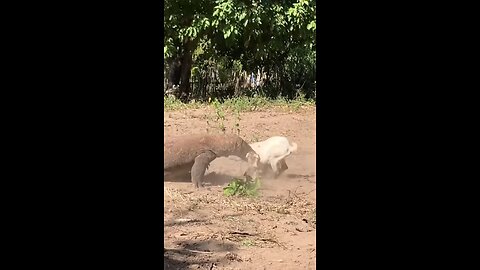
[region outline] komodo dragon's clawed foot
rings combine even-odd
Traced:
[[[211,151],[207,151],[197,156],[191,170],[191,180],[195,188],[198,188],[203,187],[203,180],[205,172],[211,161],[213,161],[217,156]]]

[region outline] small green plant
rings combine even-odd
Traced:
[[[240,135],[240,121],[241,119],[240,114],[240,110],[237,108],[236,107],[234,111],[235,117],[234,127],[232,129],[233,132],[231,133],[236,133],[239,137]]]
[[[193,109],[200,108],[205,105],[202,103],[198,101],[193,100],[188,103],[184,103],[178,99],[170,95],[171,96],[164,96],[164,111],[175,111],[189,109]]]
[[[215,101],[211,102],[215,109],[217,120],[218,122],[219,120],[219,129],[224,133],[226,132],[226,128],[224,123],[225,121],[225,112],[221,103],[216,99],[213,100]]]
[[[313,100],[306,99],[304,94],[297,94],[296,98],[292,100],[288,100],[284,97],[279,96],[278,98],[274,99],[259,96],[253,97],[237,97],[223,100],[221,102],[216,98],[212,100],[210,98],[208,103],[193,100],[188,103],[184,103],[172,96],[164,96],[164,111],[170,111],[190,109],[201,108],[210,105],[215,109],[216,118],[219,122],[218,127],[223,131],[226,129],[224,124],[227,113],[236,113],[258,111],[274,107],[281,107],[296,110],[300,109],[303,106],[315,106],[315,101]]]
[[[240,196],[253,197],[258,196],[258,190],[260,187],[260,179],[255,179],[247,180],[238,178],[234,178],[223,190],[225,196]]]
[[[183,103],[178,100],[172,96],[164,96],[164,110],[177,110],[183,107],[184,106]]]

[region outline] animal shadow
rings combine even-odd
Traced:
[[[295,174],[287,174],[285,175],[289,178],[310,178],[315,176],[316,175],[311,175]]]
[[[164,249],[164,270],[169,270],[188,269],[195,265],[196,268],[207,269],[213,269],[214,265],[219,264],[228,264],[228,259],[222,256],[217,255],[225,252],[230,252],[238,250],[235,245],[230,243],[226,243],[216,240],[210,239],[212,240],[200,241],[185,240],[176,242],[177,246],[181,247],[177,249]]]
[[[230,182],[235,176],[228,175],[220,173],[215,172],[211,172],[204,176],[204,182],[209,183],[212,185],[222,186],[223,185]]]
[[[191,182],[191,176],[188,172],[187,174],[177,174],[173,177],[168,177],[168,179],[163,180],[166,182]]]
[[[203,179],[203,183],[205,183],[213,185],[220,186],[230,182],[235,176],[223,174],[222,173],[210,172],[205,175]],[[188,174],[178,174],[174,176],[176,177],[170,177],[164,182],[191,182],[191,176],[188,172]]]

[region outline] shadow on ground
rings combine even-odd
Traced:
[[[315,177],[315,175],[311,175],[295,174],[287,174],[285,175],[289,178],[308,178]]]
[[[199,224],[206,225],[211,224],[211,217],[208,217],[201,215],[201,218],[189,219],[174,219],[166,221],[164,219],[164,227],[180,226],[184,226],[194,224]],[[241,213],[236,213],[232,214],[225,214],[218,218],[222,219],[235,218],[235,217],[244,215]]]
[[[206,269],[211,269],[216,265],[227,263],[231,259],[231,255],[229,253],[236,250],[235,246],[230,243],[226,243],[212,239],[204,241],[195,241],[191,240],[179,241],[175,243],[179,247],[171,248],[166,247],[166,251],[164,253],[164,270],[191,269],[189,268]]]
[[[203,182],[212,185],[220,186],[225,184],[231,181],[235,176],[219,173],[214,172],[210,172],[205,175]],[[166,180],[163,181],[167,182],[191,182],[191,175],[189,174],[179,174],[174,176],[174,178],[170,177]]]
[[[212,185],[215,185],[220,186],[230,182],[235,176],[224,174],[214,172],[210,172],[212,173],[207,174],[204,179],[204,182],[209,183]]]

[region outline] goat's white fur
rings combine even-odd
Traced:
[[[285,163],[284,159],[297,150],[297,144],[294,142],[290,143],[286,137],[275,136],[266,140],[258,142],[252,143],[250,145],[254,151],[258,154],[260,158],[259,163],[265,165],[269,164],[277,177],[281,173],[288,168]],[[284,165],[286,168],[283,168]]]

